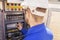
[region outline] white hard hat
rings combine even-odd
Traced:
[[[32,6],[37,7],[48,8],[48,0],[24,0],[24,2],[22,2],[22,5]]]
[[[21,3],[21,5],[31,7],[31,9],[34,9],[36,7],[46,8],[47,10],[48,6],[48,0],[25,0],[25,1]],[[37,14],[34,14],[40,16],[42,15],[40,14],[41,15]],[[44,17],[44,14],[43,15]]]

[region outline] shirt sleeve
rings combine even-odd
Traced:
[[[24,28],[20,31],[25,35],[26,34],[28,30]]]

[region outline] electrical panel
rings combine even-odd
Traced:
[[[29,25],[27,25],[27,23],[25,22],[25,16],[24,15],[25,15],[24,11],[23,11],[23,7],[21,6],[21,3],[9,3],[9,2],[7,2],[7,0],[3,1],[3,5],[4,5],[4,7],[2,13],[0,14],[1,15],[1,17],[0,17],[0,40],[23,40],[24,36],[23,33],[21,32],[21,30],[18,30],[17,25],[18,23],[21,23],[23,26],[22,27],[28,30],[29,27]],[[12,0],[12,1],[14,1]],[[2,14],[2,15],[1,15]],[[2,30],[3,29],[3,30]]]
[[[27,30],[27,25],[25,21],[24,11],[23,13],[22,9],[23,10],[21,5],[20,7],[20,3],[6,3],[5,6],[5,33],[6,37],[5,35],[6,39],[7,40],[23,40],[24,35],[23,34],[19,29],[18,31],[17,25],[18,23],[22,23],[24,29],[25,27]]]

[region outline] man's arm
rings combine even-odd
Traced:
[[[27,33],[27,29],[23,28],[23,27],[22,23],[17,23],[17,28],[25,35]]]

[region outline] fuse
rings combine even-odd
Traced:
[[[20,4],[17,5],[20,6]]]
[[[20,11],[20,8],[17,10]]]
[[[9,6],[9,3],[7,3],[7,6]]]
[[[15,9],[11,8],[11,12],[12,11]]]
[[[11,7],[12,6],[15,4],[11,3]]]
[[[17,6],[17,4],[14,5]]]
[[[15,12],[17,10],[15,7]]]

